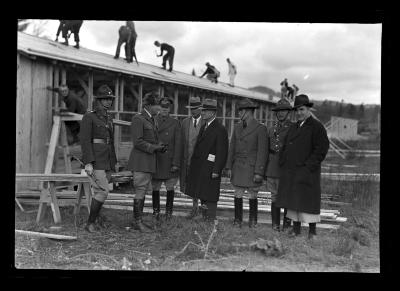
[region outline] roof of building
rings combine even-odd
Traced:
[[[118,59],[114,59],[112,55],[107,54],[84,48],[77,49],[71,46],[66,46],[54,41],[27,34],[18,31],[18,39],[17,50],[23,53],[30,55],[38,56],[50,59],[73,63],[104,70],[113,71],[125,74],[139,76],[172,83],[177,84],[239,96],[246,97],[271,103],[276,103],[280,98],[276,96],[269,97],[269,95],[236,86],[232,87],[227,84],[222,82],[212,83],[205,78],[200,78],[192,75],[177,71],[169,72],[160,67],[140,62],[138,66],[135,62],[131,63],[127,63],[123,58]]]

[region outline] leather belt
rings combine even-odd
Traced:
[[[92,143],[103,144],[110,144],[110,139],[94,139],[96,138],[92,139]]]

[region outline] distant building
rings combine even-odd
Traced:
[[[352,119],[333,116],[332,116],[330,120],[325,126],[327,130],[328,136],[330,138],[339,138],[343,140],[350,140],[359,139],[360,136],[357,134],[358,128],[358,120]]]

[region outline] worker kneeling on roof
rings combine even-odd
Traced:
[[[81,142],[82,154],[83,161],[85,165],[85,170],[91,178],[91,185],[93,192],[93,196],[91,202],[90,212],[86,227],[86,231],[93,232],[98,230],[97,226],[102,226],[102,223],[96,223],[96,219],[99,215],[100,210],[108,195],[109,191],[108,185],[111,177],[111,171],[115,171],[115,166],[117,162],[114,145],[113,136],[113,126],[112,117],[107,113],[111,107],[115,97],[110,89],[107,85],[103,85],[98,88],[95,98],[95,109],[86,113],[83,117],[81,124],[80,138]]]

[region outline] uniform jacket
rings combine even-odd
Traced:
[[[81,122],[80,135],[82,154],[82,159],[85,164],[92,163],[95,170],[114,170],[117,160],[115,150],[113,136],[114,138],[112,117],[106,113],[103,109],[97,108],[96,110],[90,111],[85,114],[84,115]],[[93,143],[93,138],[98,139],[102,139],[109,140],[109,144]]]
[[[290,120],[287,120],[282,123],[277,122],[273,127],[268,128],[267,143],[267,148],[269,153],[267,161],[266,172],[265,176],[275,178],[279,178],[280,174],[279,167],[279,152],[282,150],[283,142],[287,134],[292,123]]]
[[[181,156],[180,177],[180,191],[184,193],[186,193],[186,179],[189,170],[187,165],[190,160],[189,151],[189,135],[190,125],[192,122],[192,116],[186,118],[182,121],[181,130],[181,138],[182,142],[181,151],[182,149]],[[202,117],[200,120],[200,124],[196,126],[198,126],[202,127],[205,123],[204,119]]]
[[[276,204],[279,207],[284,207],[293,210],[313,214],[320,214],[321,186],[320,188],[321,163],[324,159],[329,149],[329,140],[324,126],[317,120],[310,116],[299,129],[297,122],[291,126],[285,139],[279,159],[279,163],[281,168],[281,173]]]
[[[169,116],[165,118],[165,121],[163,121],[163,117],[159,115],[156,117],[156,121],[158,128],[158,135],[159,141],[163,143],[168,145],[167,151],[163,153],[159,152],[156,153],[157,167],[156,173],[153,176],[153,178],[158,179],[169,179],[174,177],[178,177],[179,172],[171,173],[170,170],[172,166],[180,167],[181,145],[181,127],[179,121]]]
[[[156,159],[155,146],[158,142],[158,136],[156,126],[152,119],[144,109],[140,114],[135,115],[132,119],[131,126],[131,131],[133,142],[133,146],[128,162],[128,170],[131,170],[133,172],[139,172],[156,173]]]
[[[268,155],[267,146],[267,128],[256,120],[252,119],[249,123],[246,128],[242,128],[244,123],[240,122],[235,125],[230,144],[227,164],[227,168],[231,169],[231,181],[233,185],[244,187],[254,187],[259,186],[262,184],[253,182],[254,175],[257,174],[264,177],[266,161]]]
[[[212,202],[215,202],[219,200],[221,177],[221,173],[226,164],[228,152],[228,136],[227,131],[223,125],[216,119],[204,130],[204,124],[200,130],[191,160],[189,171],[187,190],[187,195],[204,200]],[[211,178],[212,173],[216,173],[220,176],[216,179]],[[214,161],[209,161],[213,159],[211,155],[215,156]]]
[[[69,93],[69,95],[65,98],[63,100],[65,103],[68,110],[69,111],[74,113],[83,114],[86,112],[86,107],[83,102],[82,99],[75,95],[76,94]]]

